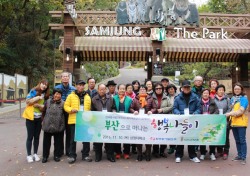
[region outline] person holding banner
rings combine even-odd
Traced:
[[[125,95],[125,87],[127,87],[123,84],[119,84],[121,85],[118,85],[118,95],[116,95],[113,97],[116,109],[116,112],[125,113],[129,113],[131,104],[132,103],[132,99],[129,97]],[[130,144],[123,144],[124,150],[123,149],[124,159],[129,159],[130,148]],[[121,144],[114,144],[114,147],[116,155],[116,159],[120,159],[121,155]]]
[[[154,87],[154,92],[152,96],[153,99],[157,107],[157,109],[156,113],[159,114],[167,114],[172,113],[173,105],[170,100],[166,95],[164,92],[164,88],[165,89],[161,83],[156,83]],[[163,157],[167,157],[165,153],[164,152],[167,147],[167,145],[160,145],[160,147],[159,149],[159,145],[153,145],[153,156],[157,157],[155,158]]]
[[[229,112],[230,112],[230,100],[225,93],[225,86],[221,84],[215,88],[216,92],[215,97],[214,95],[214,100],[217,106],[218,106],[219,112],[221,114],[225,114]],[[217,146],[217,153],[216,157],[223,156],[223,159],[226,160],[228,159],[228,157],[230,146],[229,136],[231,127],[230,126],[230,122],[231,122],[228,117],[227,119],[227,123],[226,136],[226,142],[224,146]]]
[[[216,104],[212,98],[210,98],[210,90],[205,88],[206,89],[203,89],[201,93],[202,93],[201,104],[201,114],[206,114],[204,115],[213,114],[219,114],[219,112],[218,108]],[[213,161],[217,160],[216,159],[215,154],[215,146],[210,145],[209,148],[210,159]],[[206,149],[206,145],[201,145],[200,148],[200,154],[201,152],[200,160],[204,160],[207,151]]]
[[[64,111],[63,109],[64,101],[61,99],[62,93],[61,89],[54,89],[53,92],[53,97],[46,101],[44,108],[44,118],[42,124],[42,128],[44,132],[43,139],[43,156],[42,163],[46,163],[50,154],[51,140],[52,135],[54,139],[54,160],[57,162],[61,161],[60,160],[61,151],[60,149],[61,145],[63,142],[63,140],[65,125]]]
[[[40,159],[38,155],[37,154],[39,143],[39,139],[42,126],[42,112],[44,105],[44,101],[48,99],[49,97],[49,84],[48,80],[44,79],[42,79],[38,84],[36,87],[32,88],[26,98],[26,103],[27,105],[24,111],[23,116],[26,120],[27,138],[26,142],[27,156],[27,162],[30,163],[34,161],[40,161]],[[33,156],[31,155],[32,141],[34,146],[33,148],[34,152]]]
[[[174,114],[181,115],[200,114],[201,112],[201,105],[200,100],[191,90],[191,86],[190,81],[186,80],[185,79],[182,83],[182,92],[176,97],[174,101],[173,112]],[[188,151],[191,162],[192,161],[196,163],[200,163],[200,161],[197,157],[197,155],[195,151],[195,145],[188,145]],[[176,157],[175,161],[176,163],[180,163],[183,156],[184,149],[184,145],[177,145],[176,150],[175,157]]]
[[[99,84],[98,87],[98,94],[92,99],[91,110],[92,111],[99,111],[108,112],[112,112],[116,111],[114,102],[113,98],[107,95],[106,94],[106,86],[103,84]],[[105,147],[107,155],[107,159],[111,162],[115,162],[114,153],[114,144],[112,143],[105,143]],[[102,149],[103,143],[95,143],[93,144],[95,147],[95,162],[100,162],[102,159]]]
[[[139,90],[139,94],[133,101],[130,108],[130,112],[136,115],[137,115],[140,113],[144,113],[149,115],[153,113],[156,113],[157,109],[157,107],[152,97],[147,94],[147,87],[143,85],[141,85]],[[151,159],[151,149],[152,145],[150,144],[146,144],[146,161],[150,161]],[[137,161],[142,161],[142,144],[137,144],[137,153],[138,151]]]
[[[244,165],[246,164],[247,149],[246,136],[246,131],[248,124],[248,99],[244,92],[244,88],[243,87],[240,83],[236,83],[233,88],[233,92],[234,96],[231,99],[230,103],[232,107],[232,111],[228,113],[226,113],[226,117],[230,118],[231,120],[231,125],[234,137],[236,144],[237,152],[237,156],[232,160],[235,161],[241,161],[241,164]]]
[[[76,154],[76,143],[74,140],[75,134],[76,114],[79,111],[90,111],[91,109],[91,99],[87,92],[85,91],[84,90],[85,82],[82,80],[78,80],[76,83],[76,91],[73,91],[67,98],[64,105],[64,110],[68,113],[69,113],[68,123],[70,130],[70,135],[71,133],[70,140],[70,148],[68,162],[69,164],[73,164],[76,160],[77,155]],[[92,160],[89,156],[90,147],[90,143],[88,142],[83,142],[82,156],[82,160],[84,161],[91,162]]]

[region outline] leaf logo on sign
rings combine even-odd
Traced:
[[[150,36],[151,40],[163,41],[166,40],[166,32],[165,28],[151,28],[151,32]]]

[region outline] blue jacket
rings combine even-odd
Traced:
[[[62,100],[65,101],[68,95],[75,90],[77,89],[75,87],[68,84],[69,85],[65,87],[62,83],[54,87],[57,89],[61,89],[62,91]]]
[[[201,104],[200,100],[195,93],[191,92],[190,99],[188,105],[187,105],[183,95],[183,92],[182,92],[175,98],[174,102],[173,111],[174,114],[184,114],[184,110],[185,108],[189,108],[189,113],[192,114],[200,114],[201,112]]]

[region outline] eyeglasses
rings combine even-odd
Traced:
[[[162,88],[155,88],[155,90],[162,90]]]

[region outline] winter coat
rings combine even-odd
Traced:
[[[98,94],[97,90],[95,89],[94,88],[91,92],[89,89],[86,91],[88,93],[91,98],[91,99]]]
[[[91,107],[91,111],[102,111],[102,110],[104,106],[102,102],[101,98],[99,94],[97,94],[94,98],[93,96]],[[106,101],[105,105],[107,109],[107,112],[111,112],[116,111],[115,104],[113,98],[107,95],[105,95]]]
[[[201,98],[201,93],[202,95],[201,91],[205,88],[203,86],[199,89],[198,89],[194,86],[193,86],[191,91],[199,98]]]
[[[75,92],[74,90],[70,95],[69,94],[64,104],[64,109],[68,114],[69,112],[68,123],[69,124],[75,124],[76,122],[76,113],[71,113],[72,109],[80,110],[80,100],[78,96]],[[91,109],[91,100],[90,96],[86,93],[84,97],[84,111],[90,111]]]
[[[129,113],[130,105],[131,107],[132,99],[130,97],[126,96],[125,95],[124,101],[125,111],[123,112],[128,113]],[[119,112],[119,104],[120,100],[119,95],[115,95],[113,98],[115,103],[116,111],[117,112]]]
[[[75,87],[68,84],[66,87],[61,83],[62,84],[60,84],[54,87],[57,89],[61,89],[62,91],[62,100],[65,101],[69,94],[72,94],[70,93],[76,90],[76,88]]]
[[[216,94],[214,97],[214,100],[218,108],[219,109],[223,109],[223,114],[224,114],[230,111],[230,99],[226,96],[224,96],[220,101],[217,96]]]
[[[51,133],[55,133],[62,132],[65,128],[65,121],[64,114],[63,110],[64,102],[65,101],[61,100],[57,102],[53,101],[53,99],[51,98],[46,102],[45,107],[45,115],[43,121],[42,130],[43,128],[44,132]]]
[[[240,101],[235,101],[235,97],[232,97],[230,102],[233,107],[231,112],[229,112],[229,113],[231,120],[231,126],[234,127],[247,127],[248,125],[248,100],[246,96],[241,96],[239,100]]]
[[[164,110],[163,111],[162,113],[164,114],[168,114],[172,112],[173,106],[173,105],[168,97],[163,93],[161,103],[160,109]],[[156,94],[154,93],[152,97],[156,105],[156,106],[158,110],[159,105],[158,107],[158,100]]]
[[[201,112],[200,105],[201,107],[200,99],[192,92],[190,93],[190,97],[189,102],[187,105],[183,95],[183,92],[182,92],[175,98],[173,108],[173,113],[176,114],[184,114],[184,110],[185,108],[189,108],[189,113],[192,114],[200,114]]]
[[[147,94],[146,100],[147,104],[145,108],[145,112],[146,114],[149,110],[150,111],[154,114],[156,113],[157,109],[157,107],[152,97],[148,95]],[[141,107],[139,99],[139,96],[137,96],[133,101],[130,107],[130,112],[133,113],[136,111],[140,112],[139,111],[139,110]]]
[[[208,103],[209,105],[208,110],[209,114],[219,114],[219,110],[214,100],[210,98],[209,99]],[[201,113],[202,115],[205,110],[204,109],[204,103],[201,99]]]

